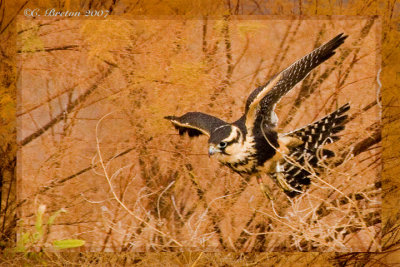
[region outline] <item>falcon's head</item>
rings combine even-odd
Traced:
[[[208,149],[209,156],[216,154],[220,160],[224,161],[223,158],[232,155],[236,153],[238,148],[242,145],[243,141],[243,135],[239,128],[233,125],[228,124],[217,127],[211,134],[209,140],[209,151]]]

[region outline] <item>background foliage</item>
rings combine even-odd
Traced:
[[[168,14],[183,14],[187,16],[202,15],[253,14],[274,14],[278,13],[283,14],[331,15],[339,12],[346,14],[381,15],[383,40],[382,61],[383,69],[381,78],[384,85],[383,98],[383,111],[384,127],[382,136],[383,140],[384,169],[383,174],[384,211],[383,238],[382,244],[383,250],[388,252],[381,254],[305,254],[298,255],[293,254],[284,261],[295,260],[299,263],[299,256],[304,263],[311,262],[316,263],[329,258],[331,263],[338,262],[342,264],[349,264],[362,261],[373,264],[375,259],[380,263],[395,261],[391,252],[396,250],[397,242],[396,236],[397,222],[397,214],[393,209],[396,205],[396,198],[390,197],[396,195],[396,181],[390,178],[397,176],[397,158],[398,152],[392,142],[397,140],[396,135],[397,124],[396,117],[397,100],[393,77],[397,77],[397,72],[394,64],[397,54],[397,31],[396,2],[352,2],[345,4],[340,2],[333,6],[318,1],[304,3],[300,2],[280,3],[272,2],[264,3],[258,2],[246,3],[218,2],[185,4],[177,2],[158,2],[157,8],[149,1],[139,2],[134,5],[120,1],[99,4],[92,2],[82,3],[83,6],[74,6],[73,0],[65,3],[55,2],[49,5],[61,8],[83,8],[91,6],[93,8],[107,8],[121,16],[125,13],[136,14],[144,12],[157,15]],[[15,184],[15,155],[17,148],[15,144],[15,121],[12,115],[15,108],[15,82],[17,78],[14,65],[15,47],[6,45],[2,42],[3,57],[2,64],[3,81],[1,94],[5,96],[1,106],[3,142],[1,146],[3,151],[2,158],[2,212],[3,226],[2,230],[4,246],[9,246],[14,238],[15,221],[14,209],[17,204],[14,200],[13,188]],[[91,36],[84,31],[91,28],[90,24],[83,27],[81,40],[94,50],[73,42],[63,49],[73,51],[79,49],[86,49],[92,53],[85,64],[92,64],[92,72],[75,74],[81,88],[77,87],[77,92],[87,93],[93,95],[97,88],[90,87],[91,81],[104,81],[107,86],[107,77],[118,79],[111,69],[119,67],[118,63],[125,56],[129,58],[133,51],[116,51],[109,53],[105,52],[118,48],[113,42],[111,37],[108,48],[102,51],[100,46],[96,48],[96,36]],[[114,260],[119,263],[130,262],[150,262],[164,256],[164,260],[173,259],[180,265],[195,263],[204,264],[208,262],[215,265],[251,262],[252,263],[268,262],[273,263],[282,262],[282,255],[273,253],[248,255],[236,254],[226,254],[217,258],[211,254],[205,253],[185,253],[181,254],[168,254],[126,255]],[[187,58],[177,58],[175,62],[171,62],[171,71],[168,75],[172,82],[182,86],[178,89],[196,93],[196,88],[207,88],[202,76],[195,73],[205,73],[207,64],[183,64],[188,62]],[[21,7],[32,5],[48,5],[49,3],[23,3],[19,6],[5,7],[6,3],[2,3],[4,14],[10,14],[3,17],[1,31],[3,39],[11,43],[16,37],[12,27],[15,16]],[[162,71],[152,68],[150,72],[143,70],[144,77],[134,74],[141,79],[139,84],[151,84],[163,82]],[[96,262],[100,265],[103,260],[111,260],[99,254],[85,254],[84,256],[70,255],[72,261],[83,263]],[[31,51],[46,50],[46,46],[42,46],[40,42],[35,41],[34,34],[30,34],[25,48],[21,48],[25,54]],[[217,98],[226,89],[232,77],[228,68],[224,70],[225,78],[213,93]],[[193,99],[185,106],[179,107],[185,110],[189,108],[190,103],[208,104],[212,101],[205,103],[203,97],[197,93],[189,96]],[[114,87],[114,91],[109,92],[109,103],[119,106],[121,100],[125,97],[115,97],[115,93],[124,94]],[[164,101],[152,98],[149,102],[155,104],[151,106],[146,106],[152,114],[159,114],[161,110],[157,109]],[[124,104],[132,103],[133,99],[138,99],[145,97],[136,86],[132,91],[138,94],[133,96],[127,93]],[[126,42],[132,38],[125,38],[122,30],[121,41],[128,50],[130,45],[137,47],[145,40],[135,40],[135,45]],[[149,121],[144,120],[141,125],[143,129],[152,132],[160,130]],[[170,182],[157,179],[149,186],[167,188]],[[46,260],[63,260],[64,255],[56,254],[54,255],[46,255]],[[71,108],[82,108],[79,101],[73,106],[73,96],[65,99],[65,103],[71,103]],[[221,77],[211,72],[206,80],[210,80],[221,81]],[[62,155],[66,148],[58,147],[58,151],[51,151],[53,155]],[[53,75],[64,75],[73,69],[70,65],[61,72]],[[251,32],[253,27],[245,24],[242,31]],[[59,177],[71,177],[63,175],[65,170],[56,168],[59,173]],[[144,174],[153,177],[152,168],[148,168]],[[17,33],[22,36],[26,28],[17,28]],[[189,83],[179,80],[188,76],[192,79]],[[49,121],[60,121],[65,118],[56,116]],[[22,145],[30,143],[33,139],[22,139]],[[45,131],[55,131],[62,130],[49,126]],[[151,153],[145,151],[141,158],[151,157]],[[57,167],[57,160],[49,159],[53,166]],[[138,138],[135,143],[150,141],[145,139]],[[228,111],[226,117],[235,116],[231,113],[237,110]],[[200,146],[194,146],[193,150],[202,151]],[[186,173],[191,174],[190,166],[186,166]],[[186,40],[180,40],[174,47],[184,46],[179,43]],[[128,66],[123,70],[135,69],[135,66]],[[67,127],[63,130],[66,134],[72,129]],[[205,111],[209,106],[197,106]],[[188,145],[189,141],[180,141],[182,145]],[[109,152],[112,157],[118,155],[114,151]],[[93,76],[97,73],[102,73],[103,77]],[[192,89],[184,87],[188,84],[193,85]],[[36,258],[26,258],[20,260],[36,260]],[[224,33],[224,27],[222,23],[220,32]],[[56,184],[49,184],[54,187],[60,180],[55,179]],[[85,91],[84,85],[88,85],[89,91]],[[162,89],[155,86],[155,92]],[[121,143],[121,149],[128,147]],[[120,58],[112,58],[116,53]],[[149,72],[155,77],[147,77]],[[179,75],[186,72],[192,75]],[[130,77],[127,72],[123,78]],[[146,38],[152,38],[150,32]],[[372,141],[378,140],[372,135]],[[181,30],[187,29],[186,26],[182,26]],[[125,132],[128,139],[130,132]],[[126,34],[133,33],[127,29]],[[81,162],[73,162],[69,164],[78,164]],[[229,56],[226,63],[229,67]],[[173,72],[179,68],[178,74]],[[134,115],[126,113],[126,117]],[[60,80],[54,77],[50,80]],[[224,50],[229,51],[227,45]],[[53,149],[49,145],[46,149]],[[66,53],[67,57],[74,58]],[[91,77],[86,80],[82,77]],[[182,147],[176,148],[179,152]],[[61,201],[55,203],[62,205]],[[133,29],[139,30],[140,26]],[[196,97],[201,97],[197,102]],[[108,87],[102,85],[102,89]],[[95,105],[95,101],[89,104]],[[143,136],[149,133],[143,132]],[[35,29],[29,30],[34,33]],[[218,30],[218,25],[214,28]],[[116,127],[114,121],[112,125]],[[183,163],[187,160],[183,158]]]

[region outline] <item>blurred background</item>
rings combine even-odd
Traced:
[[[40,204],[46,206],[45,218],[64,208],[67,212],[58,217],[35,248],[46,247],[54,240],[73,238],[86,240],[85,251],[178,251],[185,250],[208,251],[380,251],[380,177],[381,165],[379,89],[377,75],[380,68],[378,28],[375,19],[251,19],[244,17],[217,20],[206,18],[200,19],[149,19],[100,21],[48,20],[21,20],[19,26],[18,53],[18,141],[21,147],[18,156],[18,216],[22,219],[21,228],[25,231],[34,226]],[[263,179],[273,189],[274,201],[267,200],[262,194],[254,178],[247,183],[242,178],[207,155],[207,137],[181,137],[163,116],[181,115],[189,111],[201,111],[231,122],[241,117],[248,94],[272,76],[343,31],[349,37],[333,57],[316,69],[279,103],[276,110],[279,118],[278,131],[285,133],[317,120],[350,101],[349,121],[338,142],[331,146],[337,156],[324,174],[314,180],[309,190],[301,196],[291,200],[264,175]]]

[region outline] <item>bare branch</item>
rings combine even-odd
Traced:
[[[24,146],[39,137],[52,127],[63,119],[65,115],[73,111],[74,108],[86,100],[88,96],[92,94],[98,87],[100,83],[106,79],[112,72],[113,68],[111,67],[110,67],[103,76],[100,80],[96,81],[96,83],[90,88],[85,92],[79,96],[76,100],[72,102],[67,106],[65,110],[62,111],[56,116],[42,127],[32,134],[23,139],[20,143],[19,141],[19,146]]]

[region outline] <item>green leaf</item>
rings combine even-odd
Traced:
[[[66,213],[66,210],[62,208],[63,209],[61,209],[56,212],[51,216],[50,217],[48,221],[48,225],[51,226],[54,222],[56,218],[61,212]]]
[[[40,205],[37,212],[36,216],[36,220],[35,225],[37,235],[34,236],[35,240],[36,238],[35,242],[40,239],[43,235],[43,216],[45,212],[46,206],[44,205]]]
[[[18,239],[17,245],[15,249],[16,252],[26,252],[27,250],[26,246],[27,246],[30,241],[31,237],[30,233],[28,232],[26,232],[22,234]]]
[[[54,248],[59,249],[65,249],[79,247],[84,245],[85,243],[85,241],[84,240],[76,239],[66,239],[64,240],[57,240],[53,242],[53,244]]]

